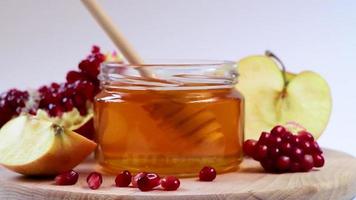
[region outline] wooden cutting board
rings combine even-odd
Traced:
[[[214,182],[199,182],[194,178],[181,180],[181,186],[178,191],[168,192],[158,189],[148,192],[141,192],[135,188],[120,188],[114,187],[114,176],[110,176],[104,177],[104,182],[101,188],[97,190],[91,190],[87,188],[85,179],[87,174],[94,169],[94,163],[90,162],[84,163],[76,168],[80,173],[80,179],[76,185],[72,186],[57,186],[53,184],[53,179],[32,179],[13,173],[1,168],[0,171],[0,199],[80,199],[148,199],[152,200],[173,199],[207,199],[211,200],[236,199],[256,200],[267,199],[275,200],[280,199],[297,200],[311,199],[320,200],[324,199],[339,200],[345,199],[349,200],[356,196],[356,159],[347,154],[332,150],[325,150],[326,164],[324,168],[306,173],[271,174],[263,172],[258,163],[250,159],[245,159],[238,172],[230,173],[217,176]]]

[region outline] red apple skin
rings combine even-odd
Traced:
[[[79,128],[73,131],[91,140],[95,139],[94,138],[95,131],[94,127],[94,123],[93,118],[92,118]]]

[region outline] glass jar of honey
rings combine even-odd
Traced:
[[[100,75],[102,90],[96,97],[94,106],[95,114],[94,119],[96,131],[95,139],[98,144],[96,159],[104,172],[115,174],[122,170],[128,170],[134,173],[142,171],[148,171],[155,172],[161,175],[196,176],[203,166],[212,166],[220,173],[236,170],[242,159],[242,150],[244,123],[244,102],[242,96],[234,87],[237,80],[237,75],[235,63],[226,61],[173,61],[149,62],[154,64],[148,64],[137,66],[122,63],[108,62],[102,65]]]

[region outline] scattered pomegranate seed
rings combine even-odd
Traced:
[[[125,170],[126,171],[123,171],[119,174],[117,176],[115,180],[116,186],[119,187],[128,187],[130,185],[132,177],[131,173],[129,171]]]
[[[133,186],[134,187],[138,187],[138,180],[143,177],[147,177],[149,180],[149,186],[153,188],[159,185],[160,183],[160,177],[155,173],[141,172],[139,173],[133,177],[132,176],[132,180],[131,182]],[[142,182],[144,182],[143,180]]]
[[[88,186],[90,189],[95,190],[99,188],[101,186],[102,182],[102,175],[100,173],[96,172],[93,172],[91,173],[87,176],[87,180]]]
[[[65,172],[64,172],[60,174],[55,177],[55,184],[60,185],[74,185],[78,181],[79,175],[76,171],[72,170],[69,171]]]
[[[214,168],[207,166],[206,166],[202,168],[199,174],[199,177],[200,181],[213,181],[216,177],[216,170]]]
[[[160,184],[160,177],[155,173],[142,173],[144,174],[139,177],[138,176],[137,183],[137,187],[142,191],[147,191],[151,190],[156,187]]]
[[[138,187],[137,183],[138,179],[142,177],[147,175],[147,172],[141,172],[132,177],[131,184],[132,182],[132,186],[137,188]]]
[[[169,191],[173,191],[178,189],[180,185],[180,181],[177,177],[173,176],[167,176],[167,177],[162,178],[160,182],[163,189]]]
[[[293,135],[289,130],[282,126],[278,125],[271,130],[271,133],[266,132],[262,132],[258,141],[252,140],[248,140],[244,142],[243,149],[246,155],[251,157],[260,162],[261,166],[267,171],[272,172],[305,172],[309,171],[314,167],[322,167],[325,161],[322,155],[322,151],[312,135],[312,134],[305,130],[299,131],[297,135]]]

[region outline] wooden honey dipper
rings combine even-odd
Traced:
[[[191,137],[197,144],[221,141],[223,136],[220,123],[218,123],[214,114],[206,109],[204,106],[197,106],[188,109],[184,104],[171,101],[168,98],[167,100],[144,106],[144,109],[149,112],[153,119],[158,120],[158,126],[164,129],[174,129],[179,130],[180,134],[176,137],[177,139],[187,137]],[[96,1],[97,0],[82,0],[83,3],[98,23],[104,30],[126,59],[133,67],[138,66],[142,66],[144,62],[126,39],[122,33],[114,24],[110,18]],[[141,76],[150,80],[162,81],[163,80],[156,79],[155,76],[144,68],[137,68]]]

